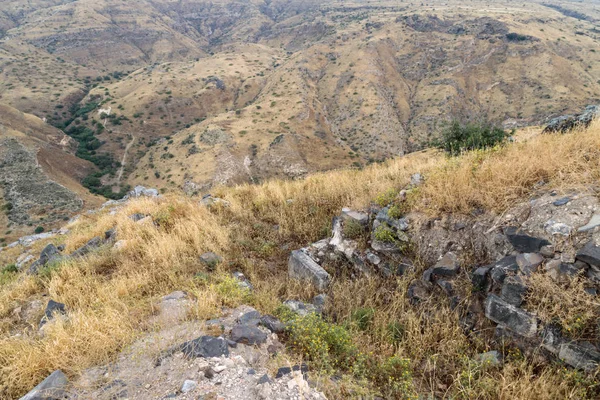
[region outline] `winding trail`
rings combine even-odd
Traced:
[[[135,141],[135,135],[134,137],[133,135],[131,140],[127,145],[124,152],[121,162],[121,166],[119,169],[117,176],[117,184],[120,184],[121,179],[126,165],[126,161],[128,152]]]

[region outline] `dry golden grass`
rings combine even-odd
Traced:
[[[589,129],[568,134],[539,135],[523,142],[519,142],[492,150],[470,152],[458,158],[449,160],[431,173],[422,189],[422,197],[425,204],[419,208],[435,213],[446,212],[467,213],[476,207],[501,212],[520,199],[529,196],[536,185],[543,182],[549,187],[568,189],[597,184],[600,173],[600,121],[596,121]]]
[[[331,219],[344,206],[363,208],[381,194],[404,187],[414,172],[423,173],[427,180],[411,200],[412,209],[428,213],[469,212],[474,206],[499,211],[528,195],[541,179],[550,187],[563,189],[589,185],[600,175],[600,125],[596,124],[587,131],[564,135],[541,136],[493,150],[466,154],[453,160],[431,150],[360,170],[348,170],[319,174],[297,181],[270,181],[263,184],[217,189],[214,194],[229,201],[232,206],[209,209],[199,206],[196,200],[171,195],[159,200],[140,199],[129,203],[113,216],[106,211],[82,216],[64,240],[69,252],[116,226],[119,240],[128,241],[121,251],[105,249],[69,263],[39,277],[19,277],[0,287],[0,398],[14,398],[24,393],[57,367],[75,377],[85,368],[108,360],[150,327],[147,322],[159,297],[174,290],[187,290],[198,299],[192,317],[213,318],[223,305],[252,304],[264,312],[273,313],[283,298],[308,299],[315,294],[311,289],[287,280],[286,265],[290,250],[327,236]],[[414,308],[406,299],[406,289],[414,275],[395,280],[373,279],[346,280],[342,277],[335,280],[329,293],[334,300],[330,312],[335,322],[350,328],[359,350],[382,361],[393,354],[410,360],[414,386],[421,393],[442,397],[496,399],[522,399],[585,398],[590,381],[552,366],[539,366],[522,357],[507,361],[502,368],[483,370],[470,361],[475,354],[489,349],[487,342],[466,335],[459,326],[460,312],[451,310],[444,296],[434,296],[430,302]],[[29,332],[18,338],[11,329],[19,325],[12,311],[44,293],[68,306],[68,319],[50,324],[42,337]],[[222,255],[225,261],[205,279],[195,275],[207,272],[196,257],[209,250]],[[257,290],[250,296],[236,289],[227,272],[241,269],[250,279]],[[356,378],[345,376],[342,385],[327,390],[331,398],[347,398],[356,395]],[[375,310],[368,330],[359,330],[352,322],[354,312],[364,307]],[[159,225],[135,223],[127,217],[134,213],[150,214]],[[400,339],[391,342],[388,324],[397,321],[403,332]],[[537,311],[542,315],[550,303],[541,295]],[[585,308],[577,298],[565,295],[559,299]],[[547,292],[543,282],[533,288]],[[372,387],[368,382],[357,386]]]

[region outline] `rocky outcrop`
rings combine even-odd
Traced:
[[[577,128],[587,128],[595,118],[600,116],[600,105],[589,105],[582,113],[578,114],[565,115],[552,119],[544,129],[543,133],[565,133],[573,130]]]

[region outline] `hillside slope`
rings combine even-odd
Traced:
[[[587,131],[542,135],[533,130],[504,145],[451,158],[434,151],[420,152],[363,169],[319,173],[297,181],[273,180],[261,184],[220,188],[203,201],[172,195],[110,204],[68,226],[69,234],[51,240],[63,250],[48,246],[30,274],[25,272],[48,242],[41,241],[28,248],[17,247],[0,251],[0,262],[6,264],[31,256],[16,273],[13,266],[4,269],[0,289],[0,394],[7,399],[24,394],[54,370],[61,369],[71,380],[70,392],[112,396],[116,387],[136,399],[152,393],[187,398],[198,395],[218,396],[236,385],[218,385],[225,379],[206,371],[207,367],[239,368],[252,357],[268,375],[264,383],[248,378],[247,398],[265,398],[265,386],[275,391],[283,378],[269,378],[279,367],[307,362],[310,385],[332,399],[381,396],[400,399],[431,395],[440,398],[524,399],[598,398],[598,264],[598,179],[600,175],[600,127],[596,121]],[[187,339],[197,332],[225,344],[219,336],[239,342],[234,352],[242,358],[205,359],[207,348],[180,347],[184,337],[172,336],[180,328]],[[326,271],[328,283],[317,288],[296,280],[291,265],[299,253],[315,259]],[[262,314],[274,314],[289,325],[278,330],[272,323],[259,322],[277,332],[276,336],[252,325],[253,314],[238,319],[248,308],[233,309],[244,304],[253,306]],[[47,322],[39,323],[49,298],[65,305]],[[168,380],[170,366],[173,376],[194,380],[197,385],[184,394],[179,380]],[[186,315],[191,325],[180,322],[160,326],[161,317]],[[309,304],[318,293],[327,294],[324,309]],[[262,338],[284,342],[287,348],[267,346]],[[134,371],[163,371],[142,380]],[[111,370],[115,358],[126,370]],[[278,353],[265,361],[259,352]],[[253,353],[250,340],[257,340],[258,353]],[[176,289],[185,292],[161,299]],[[182,368],[190,368],[194,375],[184,375]],[[305,315],[298,307],[318,312]]]
[[[75,137],[83,133],[97,137],[100,152],[113,157],[110,167],[97,163],[105,175],[97,192],[121,191],[126,183],[152,185],[164,191],[203,192],[215,184],[259,181],[274,176],[296,177],[318,171],[362,165],[418,150],[438,135],[443,123],[453,119],[485,119],[508,128],[539,124],[549,118],[599,102],[598,6],[566,1],[508,3],[498,0],[487,3],[464,0],[401,3],[382,1],[363,2],[287,1],[147,1],[125,2],[113,0],[41,1],[27,2],[6,1],[0,5],[2,37],[0,41],[0,102],[44,119]],[[206,132],[219,132],[217,142],[200,138]]]
[[[0,196],[3,212],[0,218],[1,235],[3,242],[9,243],[14,238],[32,233],[37,226],[42,226],[47,229],[55,227],[86,207],[94,208],[100,204],[100,199],[90,194],[79,182],[94,169],[92,164],[75,156],[77,145],[75,141],[59,130],[48,125],[35,116],[22,113],[10,107],[0,105],[0,181],[2,185]]]

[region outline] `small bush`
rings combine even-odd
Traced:
[[[362,236],[365,232],[365,227],[357,221],[353,219],[349,219],[344,222],[343,231],[344,237],[351,239],[357,239]]]
[[[393,205],[389,208],[388,213],[388,215],[390,218],[397,219],[401,218],[403,214],[401,207],[400,207],[397,205]]]
[[[1,271],[2,274],[15,273],[19,272],[18,271],[16,264],[9,264],[5,266],[4,266]]]
[[[350,368],[358,355],[358,351],[352,340],[352,335],[345,327],[330,323],[324,320],[317,314],[312,313],[305,316],[294,319],[289,328],[290,342],[299,352],[315,363],[325,368],[340,368],[345,369]]]
[[[36,234],[40,234],[44,232],[45,231],[44,227],[40,226],[39,226],[35,228],[34,233]]]
[[[383,224],[376,228],[374,235],[376,240],[383,242],[389,243],[393,243],[396,242],[396,238],[392,230],[387,226]]]
[[[375,309],[371,308],[359,308],[352,313],[352,320],[360,330],[365,331],[370,327],[374,317],[375,313]]]
[[[479,123],[471,123],[463,124],[455,120],[442,131],[441,140],[434,142],[435,146],[443,150],[451,155],[458,155],[464,151],[489,148],[501,144],[511,135],[500,128],[487,123],[477,124]]]

